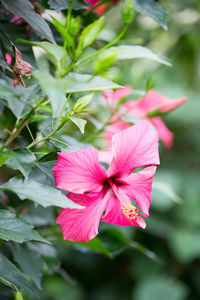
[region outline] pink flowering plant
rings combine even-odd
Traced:
[[[53,169],[56,186],[66,191],[70,191],[68,198],[83,206],[83,209],[62,209],[58,217],[57,222],[61,227],[64,239],[82,242],[87,242],[98,234],[99,223],[102,216],[102,221],[123,226],[137,226],[145,228],[146,224],[141,215],[145,217],[149,216],[149,208],[151,201],[151,192],[153,177],[156,170],[156,166],[150,166],[136,173],[131,173],[137,168],[146,166],[159,164],[158,143],[158,139],[157,134],[150,129],[147,121],[143,121],[115,135],[112,140],[112,152],[113,156],[112,161],[107,172],[98,162],[98,151],[92,148],[66,153],[58,153],[58,161]],[[142,214],[138,212],[138,208],[132,205],[131,199],[135,199],[136,203],[141,210]]]
[[[132,233],[147,234],[146,227],[151,229],[151,207],[154,175],[159,164],[159,138],[168,149],[173,146],[173,135],[162,119],[163,115],[177,108],[186,102],[186,98],[169,99],[152,89],[142,91],[142,96],[138,97],[123,69],[129,74],[133,63],[139,60],[145,65],[143,59],[150,61],[155,67],[168,68],[172,63],[164,56],[156,53],[134,36],[139,36],[137,27],[144,15],[153,18],[162,28],[166,29],[166,11],[157,1],[115,0],[106,1],[88,0],[77,0],[61,1],[55,0],[41,1],[1,0],[0,42],[0,164],[1,168],[0,197],[0,282],[0,298],[20,300],[25,299],[64,299],[57,290],[55,298],[49,288],[42,290],[42,279],[44,275],[48,282],[56,276],[75,284],[65,269],[65,255],[84,258],[83,248],[113,258],[126,248],[134,249],[135,253],[140,252],[148,257],[155,257],[147,245]],[[87,299],[80,292],[77,299]],[[177,200],[178,196],[171,194]],[[76,250],[81,250],[77,256]]]

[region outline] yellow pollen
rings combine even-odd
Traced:
[[[121,206],[122,212],[127,218],[133,220],[137,220],[137,216],[142,216],[140,215],[142,214],[138,213],[138,209],[136,207],[129,203],[123,203]]]

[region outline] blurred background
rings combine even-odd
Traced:
[[[167,11],[167,17],[168,31],[163,30],[152,18],[138,14],[123,39],[122,43],[127,41],[143,45],[168,57],[172,63],[172,68],[143,60],[124,61],[109,70],[106,76],[122,85],[127,84],[137,90],[144,89],[148,80],[153,81],[155,90],[170,98],[187,97],[188,101],[184,105],[163,118],[167,126],[174,134],[174,143],[172,149],[166,149],[160,141],[160,150],[161,164],[158,169],[155,180],[156,184],[164,186],[165,190],[154,188],[150,216],[147,220],[147,226],[145,230],[137,228],[124,228],[101,223],[99,236],[105,245],[101,250],[101,254],[95,251],[96,244],[86,247],[80,245],[72,245],[61,240],[53,242],[54,246],[38,244],[37,249],[41,255],[45,255],[45,261],[48,266],[42,284],[44,290],[42,299],[47,300],[172,300],[200,300],[200,180],[199,176],[200,166],[200,124],[199,120],[200,106],[200,2],[196,0],[169,1],[160,1]],[[117,18],[110,17],[107,26],[115,32],[119,32],[120,23],[116,22],[119,11],[119,7],[113,7],[106,13]],[[50,209],[45,211],[49,224],[55,223],[55,217]],[[34,224],[41,224],[43,211],[37,211],[38,220],[34,220]]]

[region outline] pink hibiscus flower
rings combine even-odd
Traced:
[[[178,98],[173,101],[167,98],[153,90],[149,90],[146,95],[142,98],[135,101],[131,101],[125,102],[122,106],[122,114],[125,110],[128,116],[145,120],[148,120],[153,126],[157,130],[159,138],[162,140],[166,147],[171,148],[173,141],[173,133],[167,128],[165,124],[159,116],[154,116],[157,114],[163,114],[171,111],[175,109],[183,104],[187,101],[187,98]],[[112,145],[111,144],[111,136],[116,132],[115,129],[116,128],[118,133],[120,126],[122,127],[128,124],[126,122],[117,120],[116,118],[112,120],[117,123],[112,123],[104,133],[108,146]],[[113,96],[107,94],[107,97],[109,97],[108,101],[116,102],[112,100]]]
[[[149,208],[151,201],[151,192],[153,177],[157,168],[151,165],[159,165],[158,140],[157,133],[151,130],[147,121],[143,121],[113,136],[112,143],[112,161],[108,171],[98,163],[98,151],[92,148],[88,148],[83,150],[65,153],[58,153],[58,160],[53,170],[55,181],[57,187],[66,191],[71,191],[66,197],[85,207],[82,209],[62,209],[57,219],[57,224],[60,224],[64,239],[77,242],[87,242],[98,234],[98,229],[101,218],[103,222],[125,226],[137,226],[145,228],[145,222],[141,216],[147,217],[149,214]],[[136,173],[131,172],[136,169],[145,166],[150,166]],[[137,206],[142,210],[140,214],[138,210],[132,203],[131,199],[135,200]]]

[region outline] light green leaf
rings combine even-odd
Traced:
[[[71,72],[65,77],[74,81],[74,82],[70,87],[66,89],[66,92],[71,93],[89,91],[99,91],[104,90],[121,88],[122,86],[119,85],[113,82],[102,77],[89,75],[90,74],[80,74]]]
[[[24,180],[20,178],[16,177],[13,177],[7,182],[1,186],[0,187],[1,189],[10,191],[16,193],[21,200],[28,199],[29,199],[45,207],[50,206],[55,206],[65,208],[82,208],[82,207],[68,199],[65,195],[63,195],[61,191],[51,186],[44,184],[38,182],[33,180]]]
[[[92,93],[88,94],[78,99],[74,105],[73,104],[73,109],[75,112],[76,113],[80,113],[88,106],[92,99],[94,95],[93,93],[91,94]]]
[[[72,244],[72,245],[90,249],[91,250],[105,255],[110,258],[112,258],[112,256],[110,252],[108,250],[104,245],[102,241],[97,237],[95,237],[95,238],[91,240],[87,243],[79,242],[75,242],[67,241],[67,243]]]
[[[9,286],[17,291],[20,291],[24,293],[32,299],[39,299],[39,291],[34,285],[30,283],[24,273],[23,273],[12,263],[4,256],[0,253],[0,281],[6,285]]]
[[[43,36],[48,40],[52,42],[55,42],[53,35],[48,25],[43,19],[40,15],[35,12],[33,7],[30,1],[26,0],[14,0],[16,1],[10,0],[2,0],[2,2],[6,9],[14,15],[19,16],[26,20],[34,30],[36,30],[39,34]]]
[[[27,221],[22,218],[15,215],[6,210],[0,210],[0,238],[7,241],[14,241],[20,243],[31,240],[39,241],[48,243],[48,241],[44,239],[34,230],[32,225],[30,225]]]
[[[162,56],[155,53],[149,49],[145,47],[137,45],[119,45],[121,46],[113,47],[110,49],[115,49],[117,58],[118,60],[131,59],[139,59],[137,58],[144,59],[148,59],[156,61],[156,62],[164,64],[168,66],[171,66],[171,64],[168,59]]]
[[[60,79],[56,79],[51,76],[50,74],[38,71],[34,71],[33,76],[38,80],[41,87],[45,94],[47,94],[50,99],[52,107],[53,113],[53,118],[55,118],[59,116],[66,101],[66,97],[65,93],[68,88],[72,85],[72,79],[68,77]]]
[[[166,211],[172,207],[173,205],[178,203],[179,205],[182,201],[182,200],[175,192],[172,187],[169,183],[157,181],[156,180],[153,182],[152,197],[152,206],[158,210],[161,211]]]
[[[83,135],[84,133],[84,129],[87,122],[87,121],[78,117],[71,116],[70,118],[68,115],[68,117],[80,130]]]
[[[146,15],[151,17],[157,22],[166,30],[169,28],[167,28],[166,17],[166,10],[160,4],[153,0],[133,0],[134,5],[136,10],[141,13],[141,14]]]
[[[104,21],[105,17],[101,17],[96,21],[87,26],[82,32],[80,36],[77,51],[77,57],[79,57],[82,52],[82,50],[91,45],[98,35],[99,33],[102,29],[104,25]]]
[[[22,271],[30,277],[39,289],[41,289],[41,283],[44,267],[44,262],[40,255],[36,252],[28,248],[27,246],[23,245],[13,245],[10,247],[15,261],[20,267]]]
[[[9,158],[6,162],[5,164],[9,167],[15,170],[19,170],[24,176],[26,178],[27,178],[33,166],[33,164],[36,159],[35,155],[29,150],[25,150],[19,149],[21,150],[16,150],[12,152],[8,151],[6,151],[8,155],[9,152]],[[0,156],[0,161],[1,159],[1,155],[5,153],[1,151]]]

